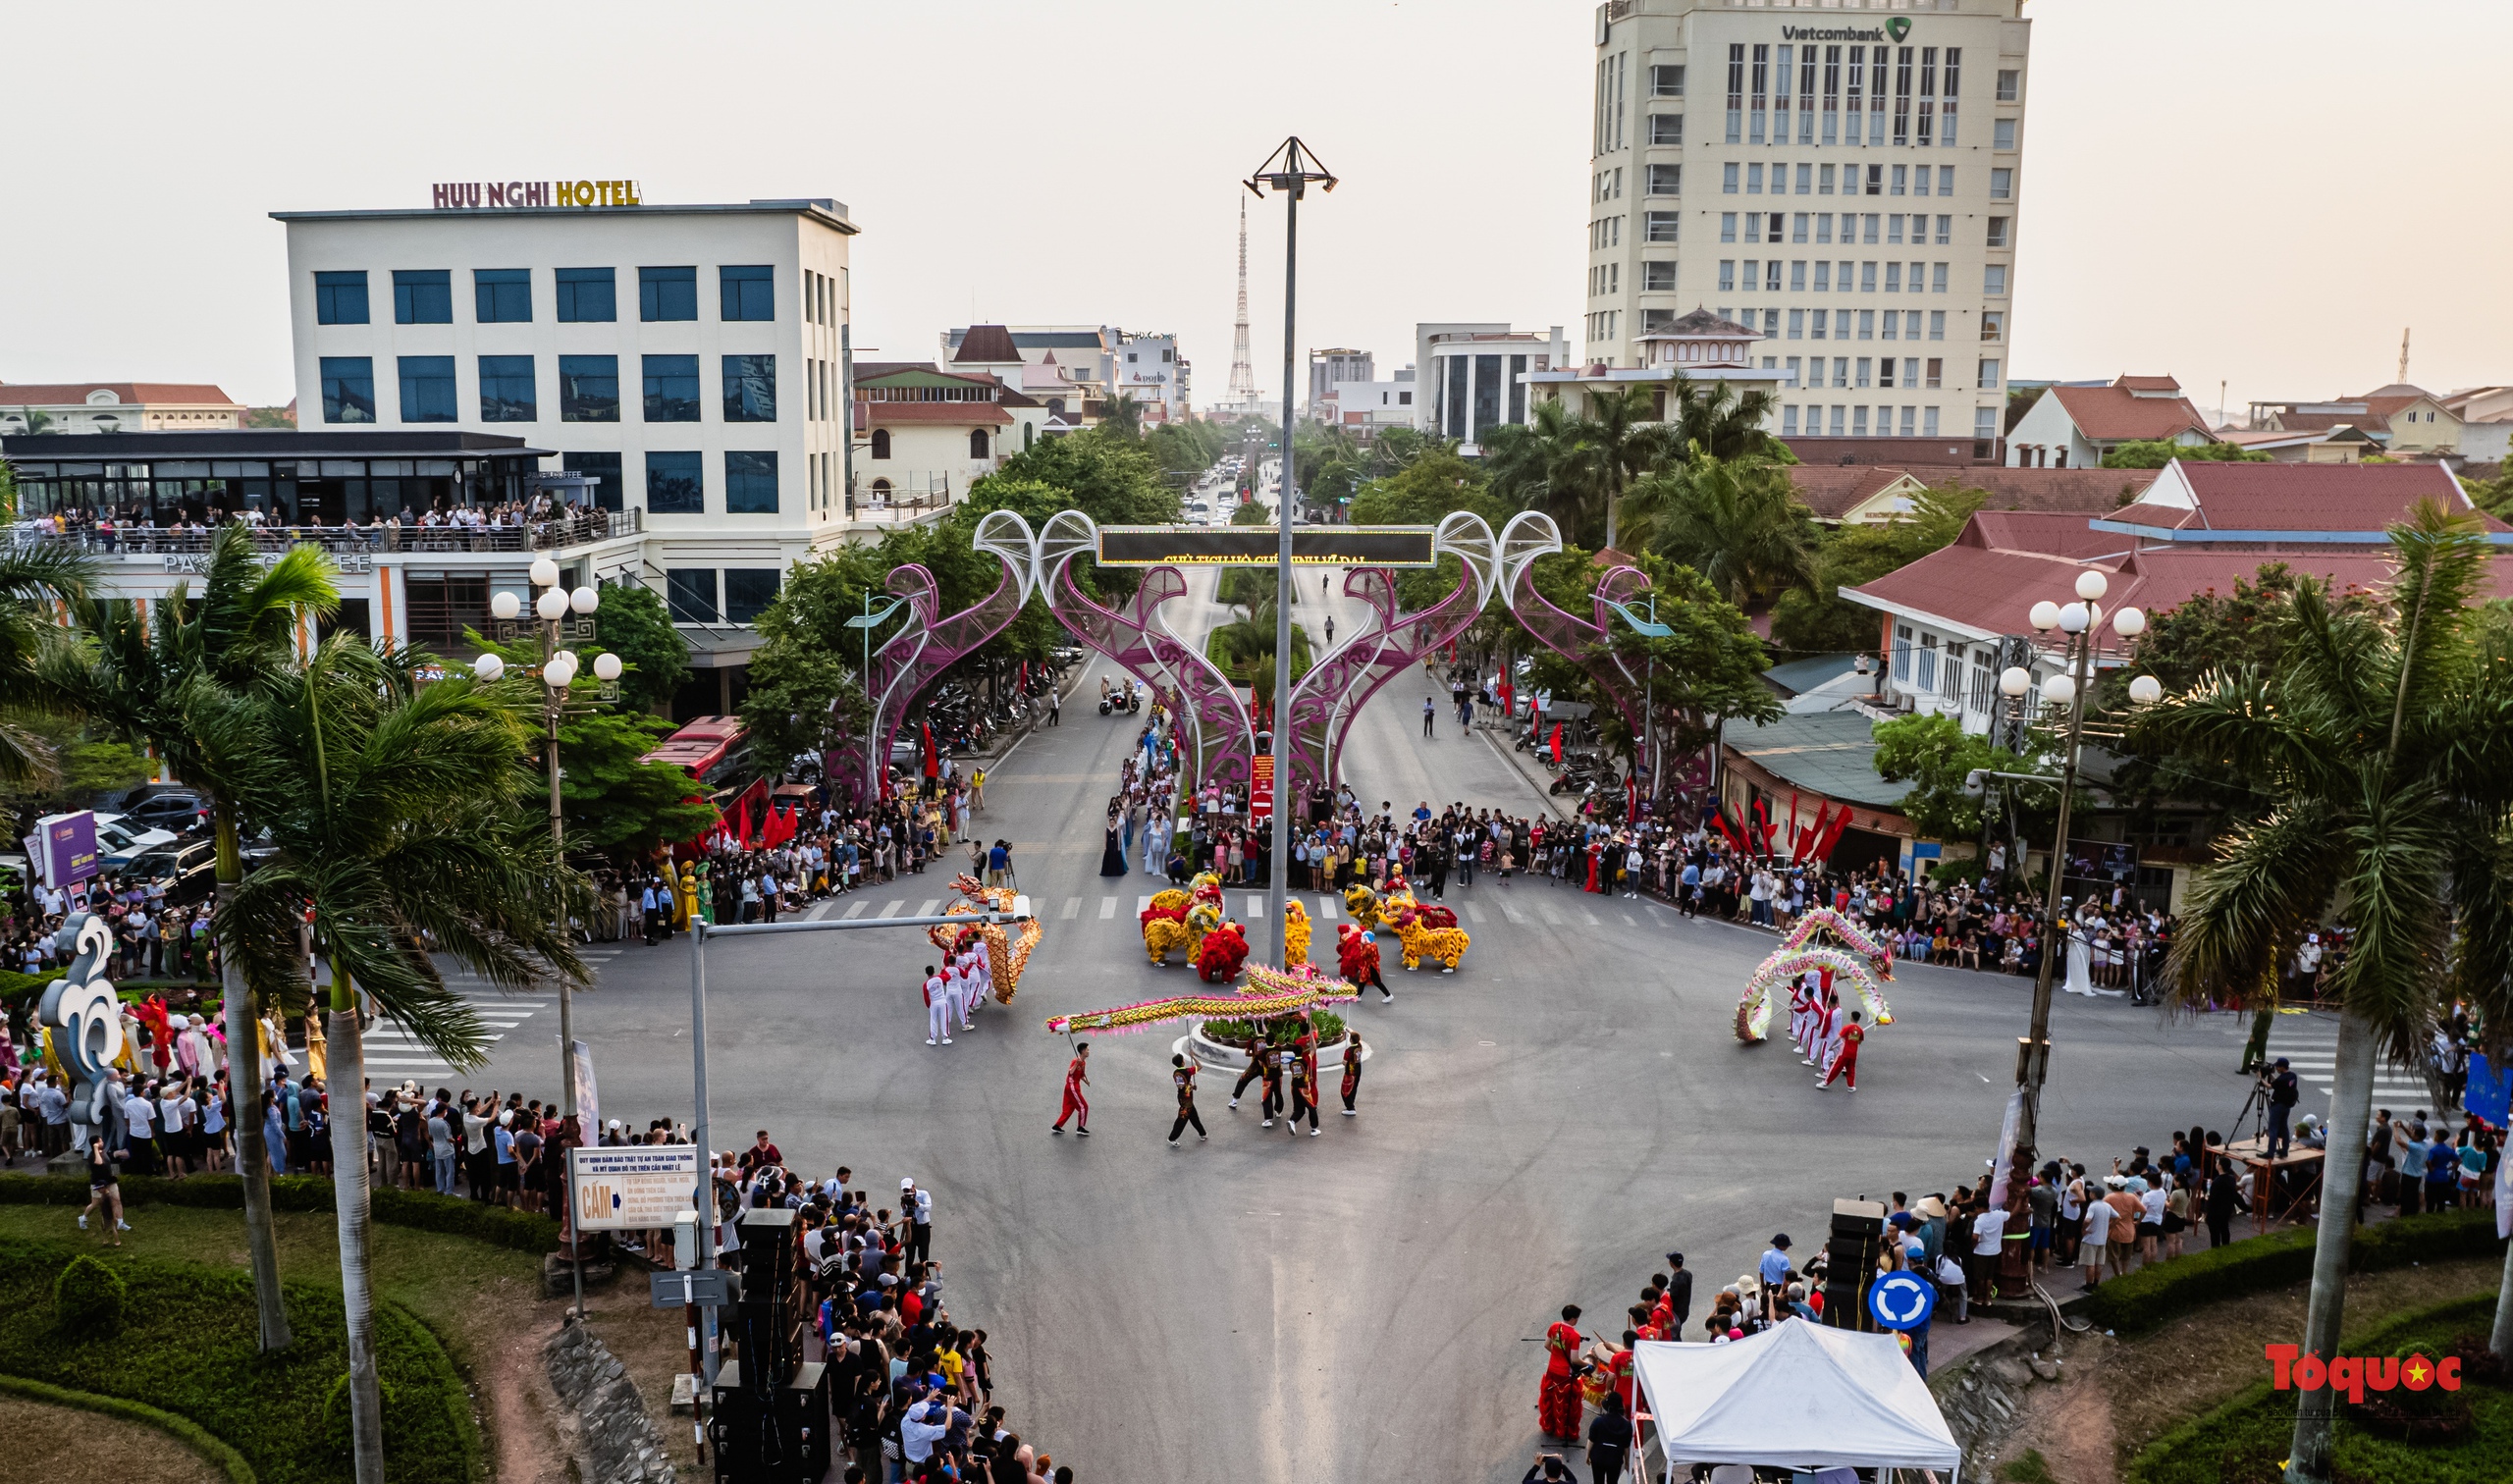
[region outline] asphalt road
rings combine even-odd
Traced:
[[[1906,965],[1890,987],[1896,1022],[1867,1042],[1861,1092],[1819,1091],[1785,1040],[1741,1048],[1729,1029],[1742,980],[1774,944],[1770,934],[1525,880],[1449,889],[1474,941],[1458,975],[1404,974],[1387,954],[1395,1003],[1358,1005],[1353,1016],[1374,1047],[1357,1119],[1326,1114],[1320,1138],[1259,1130],[1253,1107],[1227,1112],[1228,1077],[1208,1074],[1201,1100],[1212,1140],[1168,1152],[1170,1033],[1096,1039],[1091,1140],[1049,1136],[1067,1047],[1041,1030],[1044,1016],[1189,990],[1191,975],[1145,964],[1134,916],[1151,876],[1098,877],[1102,812],[1136,726],[1074,705],[990,775],[985,833],[1005,836],[1047,929],[1011,1007],[989,1007],[954,1046],[927,1049],[916,984],[933,952],[911,929],[720,941],[708,951],[714,1142],[731,1148],[768,1127],[793,1164],[818,1176],[844,1162],[878,1197],[911,1175],[932,1191],[953,1315],[986,1329],[1015,1427],[1090,1479],[1301,1484],[1397,1474],[1516,1481],[1532,1455],[1541,1329],[1564,1301],[1610,1323],[1671,1247],[1697,1272],[1695,1318],[1779,1230],[1819,1243],[1835,1196],[1944,1190],[1978,1174],[1994,1150],[2030,985],[2005,977]],[[2050,1145],[2094,1167],[2195,1122],[2225,1126],[2242,1100],[2239,1024],[2060,996],[2046,1118]],[[609,1117],[687,1117],[691,1103],[689,954],[684,941],[619,951],[576,1009]],[[1481,736],[1420,738],[1420,687],[1401,679],[1356,724],[1350,772],[1365,801],[1461,800],[1533,814],[1538,798]],[[555,1013],[519,1024],[472,1086],[555,1089]],[[861,892],[872,917],[948,896],[945,872]]]

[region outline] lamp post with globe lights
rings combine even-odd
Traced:
[[[2016,1077],[2022,1096],[2008,1188],[2010,1205],[2022,1198],[2025,1182],[2014,1177],[2016,1170],[2028,1170],[2037,1144],[2039,1104],[2047,1076],[2055,967],[2064,945],[2061,924],[2062,882],[2074,786],[2078,775],[2087,706],[2091,703],[2100,631],[2107,615],[2099,604],[2109,587],[2103,571],[2090,568],[2079,573],[2074,586],[2079,600],[2062,606],[2046,600],[2034,604],[2027,616],[2034,630],[2047,634],[2056,629],[2065,636],[2063,668],[2042,679],[2038,689],[2045,705],[2066,713],[2055,841],[2050,860],[2046,895],[2044,950],[2036,974],[2028,1037],[2020,1042]],[[2134,639],[2146,628],[2146,614],[2129,606],[2108,615],[2112,631],[2123,639]],[[2017,701],[2036,688],[2030,670],[2012,665],[2000,674],[2000,691]],[[2129,699],[2143,706],[2161,698],[2161,685],[2150,675],[2130,682]]]
[[[597,633],[592,615],[599,608],[600,592],[590,584],[564,590],[557,561],[545,555],[534,559],[528,575],[539,592],[532,604],[542,653],[543,714],[550,825],[554,848],[564,845],[559,727],[569,708],[570,687],[580,672],[580,658],[562,643],[591,641]],[[579,1116],[569,982],[562,975],[558,983],[563,1115],[572,1122]],[[503,590],[493,597],[490,609],[502,639],[518,637],[523,604],[516,593]],[[567,1217],[561,1228],[573,1271],[576,1313],[584,1313],[581,1258],[575,1239],[572,1184],[569,1180]],[[608,652],[595,656],[591,668],[602,686],[601,702],[615,701],[623,665],[618,656]],[[508,667],[500,655],[490,651],[473,662],[476,677],[491,684],[503,678]],[[578,1126],[577,1137],[588,1147],[597,1141],[599,1132]]]

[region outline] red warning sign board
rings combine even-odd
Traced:
[[[1255,757],[1251,763],[1250,813],[1252,822],[1270,820],[1273,810],[1275,779],[1275,759],[1270,754]]]

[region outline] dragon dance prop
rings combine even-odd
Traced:
[[[1756,968],[1738,1006],[1734,1031],[1741,1043],[1764,1041],[1774,1011],[1777,989],[1810,970],[1829,974],[1837,986],[1845,982],[1857,991],[1874,1026],[1892,1025],[1893,1018],[1878,981],[1891,980],[1892,954],[1850,920],[1829,907],[1807,912],[1786,940]],[[1812,941],[1817,930],[1833,934],[1848,946],[1836,946]]]
[[[1050,1017],[1044,1025],[1049,1034],[1139,1034],[1156,1025],[1190,1019],[1269,1020],[1295,1015],[1312,1008],[1351,1003],[1358,997],[1349,983],[1320,975],[1312,968],[1284,972],[1258,965],[1248,967],[1249,987],[1240,993],[1178,996],[1078,1014]]]
[[[964,928],[938,924],[927,929],[930,940],[946,952],[964,950],[973,937],[985,940],[994,996],[999,1003],[1010,1004],[1026,963],[1044,931],[1036,919],[1018,924],[1018,935],[1008,934],[1000,924],[973,924]],[[1013,910],[1016,894],[1007,888],[988,887],[964,873],[954,876],[953,887],[967,900],[955,902],[943,909],[944,916],[974,915],[989,911],[1007,914]]]

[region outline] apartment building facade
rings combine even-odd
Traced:
[[[1781,436],[1972,439],[1976,458],[1994,456],[2005,395],[2022,187],[2021,154],[2030,31],[2018,0],[1611,0],[1597,9],[1582,364],[1642,366],[1642,339],[1699,308],[1759,331],[1758,368],[1778,373]]]

